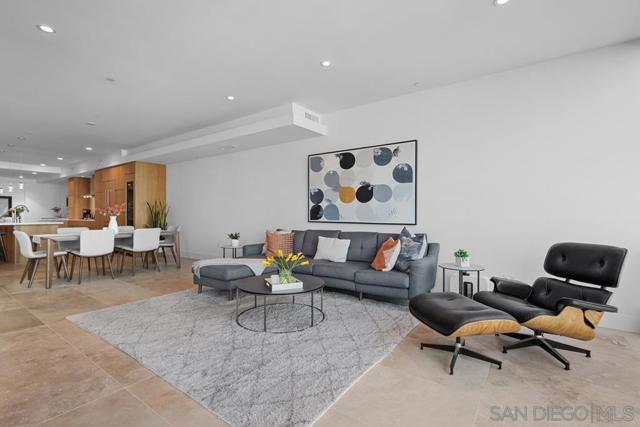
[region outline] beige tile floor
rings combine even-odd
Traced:
[[[504,369],[498,370],[482,362],[460,357],[454,377],[447,374],[449,354],[419,347],[420,341],[447,342],[422,325],[413,331],[390,355],[370,370],[315,423],[318,427],[429,426],[530,426],[640,425],[640,334],[601,329],[596,340],[583,344],[594,351],[591,360],[571,353],[572,370],[567,372],[538,349],[523,349],[503,355],[499,350],[506,338],[492,336],[470,338],[467,344],[504,361]],[[186,259],[180,271],[170,264],[161,273],[140,270],[133,278],[127,270],[115,280],[93,273],[80,285],[55,280],[52,290],[44,290],[42,272],[38,276],[31,290],[19,284],[20,267],[0,263],[0,426],[222,426],[227,425],[188,397],[146,369],[129,356],[64,319],[69,315],[193,288]],[[585,422],[572,416],[572,411],[580,417],[584,407],[610,408],[614,409]],[[556,407],[565,407],[565,420],[559,421],[541,415]],[[622,418],[624,406],[632,407],[634,419],[611,421],[606,416]],[[518,419],[507,417],[517,410],[521,411]],[[526,410],[529,417],[525,420],[521,414]]]

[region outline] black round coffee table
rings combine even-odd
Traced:
[[[306,306],[310,308],[310,325],[302,328],[298,328],[294,330],[278,331],[272,333],[281,333],[298,332],[317,325],[325,319],[325,314],[323,310],[323,289],[325,285],[324,281],[318,277],[296,273],[295,277],[299,280],[303,282],[303,287],[299,289],[273,292],[266,284],[265,279],[269,276],[255,276],[239,280],[235,282],[236,288],[236,323],[245,329],[257,332],[267,332],[267,306],[279,305]],[[240,317],[244,314],[260,308],[263,308],[263,329],[259,330],[245,326],[240,321]],[[254,297],[254,305],[240,312],[239,291],[255,296]],[[267,297],[274,296],[291,296],[292,300],[291,304],[283,302],[267,304]],[[303,294],[310,294],[311,299],[310,304],[306,304],[295,301],[296,296]],[[320,292],[320,308],[316,307],[314,303],[314,293]],[[257,301],[259,296],[262,296],[263,304],[259,306]],[[318,322],[315,319],[315,314],[316,310],[321,316]]]

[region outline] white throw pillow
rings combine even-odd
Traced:
[[[350,243],[349,239],[326,238],[319,235],[317,249],[314,259],[319,260],[328,260],[334,262],[346,262],[347,255]]]

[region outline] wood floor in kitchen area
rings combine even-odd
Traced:
[[[577,354],[567,354],[573,369],[567,372],[539,348],[520,349],[502,355],[500,349],[510,338],[490,336],[468,338],[467,345],[505,361],[501,371],[480,361],[460,356],[453,376],[448,375],[449,353],[419,348],[420,341],[448,343],[449,340],[420,325],[408,335],[392,353],[365,374],[316,422],[315,426],[369,426],[545,426],[640,425],[640,335],[601,328],[595,341],[579,344],[594,350],[590,360]],[[44,289],[44,268],[39,272],[31,289],[19,284],[22,266],[0,264],[0,426],[119,426],[222,426],[228,424],[142,366],[131,357],[64,319],[69,315],[187,290],[195,292],[190,273],[190,260],[184,259],[181,269],[162,263],[162,272],[139,269],[134,277],[127,269],[113,280],[94,271],[84,275],[82,285],[56,279],[51,290]],[[554,421],[552,414],[556,407],[565,407],[561,421]],[[599,413],[586,421],[582,420],[583,407]],[[625,418],[623,411],[631,411],[632,417]],[[522,418],[523,411],[529,411],[526,419]]]

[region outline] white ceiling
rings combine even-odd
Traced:
[[[99,159],[123,148],[131,148],[292,102],[296,102],[323,113],[449,83],[640,37],[640,0],[512,0],[507,6],[495,7],[492,0],[322,0],[180,0],[3,0],[0,5],[0,161],[68,167],[77,162]],[[49,35],[36,29],[37,24],[51,24],[58,32]],[[334,64],[326,70],[318,63],[327,58]],[[230,93],[237,98],[232,102],[225,100]],[[84,151],[85,146],[95,147],[93,152]]]

